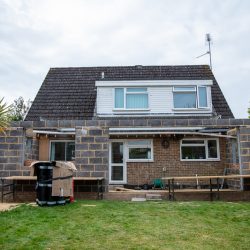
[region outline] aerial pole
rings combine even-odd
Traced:
[[[212,40],[211,41],[211,37],[209,33],[207,34],[206,35],[206,40],[208,43],[209,49],[208,53],[210,58],[210,68],[212,71],[212,62],[211,49],[211,45],[210,44]]]
[[[212,62],[211,49],[211,45],[212,39],[210,34],[208,32],[205,36],[205,39],[208,44],[208,51],[205,53],[195,58],[199,58],[208,54],[209,54],[210,64],[210,68],[212,71]]]

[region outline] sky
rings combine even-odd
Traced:
[[[212,60],[213,72],[236,118],[247,118],[247,110],[250,105],[250,0],[244,0],[125,0],[31,0],[0,0],[0,97],[4,97],[6,102],[11,103],[21,95],[25,100],[34,99],[50,67],[68,67],[146,65],[184,65],[209,64],[209,56],[196,57],[206,52],[208,48],[205,38],[205,33],[210,33],[212,38]]]

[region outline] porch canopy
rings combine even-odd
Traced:
[[[109,128],[109,135],[112,136],[127,136],[131,135],[135,136],[140,135],[189,135],[198,135],[215,137],[236,138],[235,136],[227,135],[227,131],[229,131],[229,129],[225,128],[217,128],[195,127],[142,127],[130,127],[124,128],[118,127],[120,128]]]

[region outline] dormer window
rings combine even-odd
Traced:
[[[214,81],[210,80],[129,80],[124,80],[108,81],[96,81],[97,93],[97,106],[96,110],[97,116],[101,116],[106,117],[110,116],[123,117],[132,115],[135,116],[177,116],[198,114],[202,116],[212,116],[212,108],[211,87]]]
[[[137,88],[115,88],[114,92],[114,107],[115,109],[134,110],[141,110],[148,109],[148,95],[147,88],[141,87]]]
[[[203,86],[179,86],[177,87],[173,87],[173,92],[174,108],[179,109],[193,109],[208,108],[207,91],[207,87]]]

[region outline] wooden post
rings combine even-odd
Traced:
[[[13,180],[13,201],[15,201],[15,193],[16,189],[15,191],[16,187],[16,180]]]
[[[210,201],[213,201],[213,197],[212,188],[212,179],[210,177]]]
[[[220,189],[219,184],[219,178],[217,178],[217,200],[219,200],[219,187]]]
[[[99,184],[100,180],[98,178],[97,183],[97,197],[98,201],[100,198],[100,185]]]
[[[174,177],[172,180],[172,196],[173,202],[175,200],[174,195]]]
[[[168,184],[169,196],[169,200],[171,200],[171,192],[170,179],[168,179]]]
[[[1,183],[2,181],[1,185],[2,183],[1,192],[1,196],[2,194],[1,199],[2,204],[3,203],[4,189],[4,178],[1,178]]]

